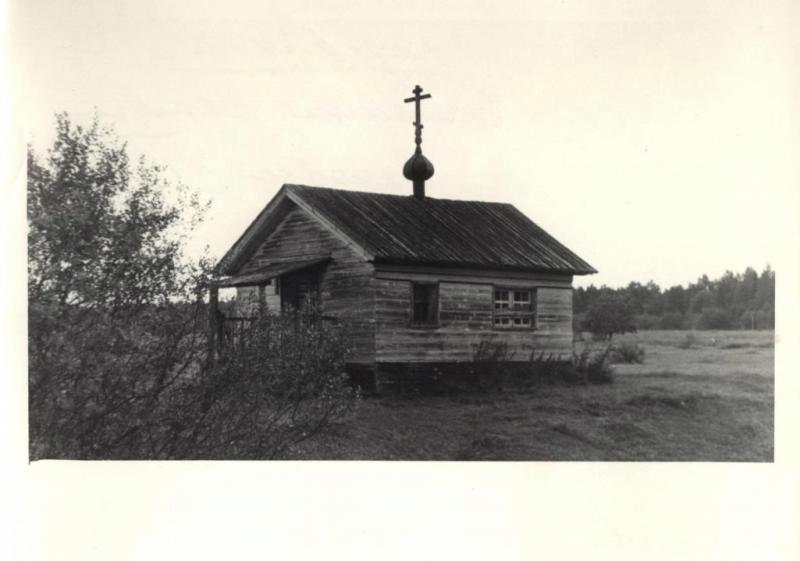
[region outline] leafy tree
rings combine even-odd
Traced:
[[[684,318],[680,313],[676,312],[665,312],[661,317],[660,321],[659,328],[664,329],[682,329],[684,326]]]
[[[759,309],[766,310],[772,306],[774,310],[775,292],[775,273],[768,265],[760,276],[758,280],[755,297],[755,302]]]
[[[687,291],[681,285],[677,285],[670,288],[664,292],[664,309],[665,313],[675,313],[682,317],[686,313],[688,306],[688,302]]]
[[[149,164],[142,158],[132,167],[125,146],[110,129],[101,127],[96,116],[88,128],[73,124],[66,113],[56,115],[56,138],[44,161],[28,146],[28,247],[29,299],[34,302],[107,310],[165,301],[172,297],[183,297],[194,287],[203,267],[188,262],[183,255],[184,240],[201,220],[206,207],[181,184],[173,186],[165,179],[162,167]],[[167,200],[166,193],[174,194],[174,201]]]
[[[583,329],[590,331],[596,338],[611,340],[614,334],[619,334],[636,331],[633,310],[624,297],[617,294],[609,294],[596,301],[588,310],[583,325]]]
[[[124,143],[95,117],[88,127],[74,125],[66,113],[56,115],[56,140],[43,158],[28,146],[27,210],[28,226],[29,360],[29,408],[32,457],[85,457],[101,451],[111,453],[136,433],[132,426],[116,431],[121,413],[136,420],[135,410],[156,411],[176,379],[196,366],[202,343],[200,308],[188,304],[197,299],[207,264],[190,262],[182,253],[184,239],[201,220],[205,206],[183,186],[168,183],[160,166],[150,165],[142,157],[132,166]]]
[[[739,281],[736,287],[735,292],[734,299],[736,303],[746,308],[751,308],[755,305],[755,300],[758,283],[758,274],[753,268],[748,267],[743,274],[739,277]]]
[[[685,287],[678,284],[663,291],[657,284],[651,281],[644,285],[638,282],[631,282],[626,287],[613,289],[605,286],[599,287],[592,286],[575,289],[574,308],[574,322],[576,330],[582,326],[588,310],[610,295],[618,297],[627,303],[634,314],[634,322],[637,329],[678,329],[687,327],[725,329],[762,329],[774,327],[775,285],[774,272],[769,266],[759,275],[753,268],[747,268],[743,274],[735,274],[728,271],[721,278],[712,280],[706,275]]]
[[[716,306],[723,309],[727,308],[731,308],[737,304],[735,299],[736,289],[741,279],[735,275],[730,271],[726,271],[724,275],[714,283],[714,291]]]
[[[28,147],[29,301],[29,421],[31,458],[265,458],[283,454],[292,444],[315,435],[348,409],[356,396],[342,381],[343,362],[347,355],[346,328],[334,329],[317,320],[285,318],[262,322],[247,332],[254,345],[220,362],[207,361],[207,310],[201,299],[207,264],[190,262],[183,254],[184,241],[201,219],[205,206],[183,186],[168,183],[161,167],[150,165],[143,159],[131,165],[124,143],[95,119],[88,128],[73,125],[65,113],[56,119],[56,140],[44,160]]]
[[[690,300],[690,310],[695,313],[701,313],[706,309],[710,309],[714,307],[714,296],[710,289],[702,289],[700,290],[692,291],[692,296]]]
[[[731,329],[736,327],[731,311],[723,308],[707,308],[703,312],[698,319],[696,327],[700,329]]]

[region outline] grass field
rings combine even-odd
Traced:
[[[648,331],[616,337],[615,341],[641,344],[646,353],[643,364],[616,364],[613,384],[587,386],[542,386],[520,392],[508,390],[482,395],[366,398],[352,418],[333,427],[329,434],[307,442],[291,452],[290,459],[415,460],[544,460],[773,461],[774,359],[774,332],[758,331]]]

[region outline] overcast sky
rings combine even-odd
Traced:
[[[601,271],[578,282],[620,285],[633,280],[669,285],[778,262],[778,250],[798,209],[797,187],[798,99],[796,20],[787,3],[683,2],[592,2],[590,9],[571,2],[436,2],[392,2],[138,1],[134,2],[11,0],[9,13],[17,100],[26,137],[41,149],[51,140],[55,111],[68,110],[77,121],[88,121],[96,107],[103,122],[113,124],[133,152],[168,165],[172,174],[213,202],[208,222],[197,232],[191,250],[198,255],[206,245],[219,258],[284,182],[401,194],[412,192],[400,169],[413,150],[413,106],[402,102],[417,82],[434,96],[423,104],[424,150],[437,169],[427,186],[429,196],[510,202]]]

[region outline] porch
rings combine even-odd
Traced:
[[[331,257],[323,257],[306,260],[274,263],[240,274],[210,280],[209,285],[209,356],[216,358],[224,351],[240,348],[247,343],[253,323],[267,314],[275,314],[287,311],[300,312],[318,309],[320,302],[320,279]],[[220,289],[235,288],[237,293],[232,305],[223,306],[220,300]],[[322,317],[323,321],[334,319]]]

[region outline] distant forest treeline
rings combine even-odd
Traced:
[[[664,290],[652,281],[645,284],[633,282],[622,288],[597,287],[593,286],[576,288],[574,294],[575,328],[580,328],[588,310],[605,299],[612,298],[623,303],[633,315],[635,327],[640,330],[655,329],[774,329],[775,305],[775,272],[768,266],[760,274],[748,267],[743,274],[735,274],[729,271],[719,278],[712,281],[705,275],[686,287],[677,285]]]

